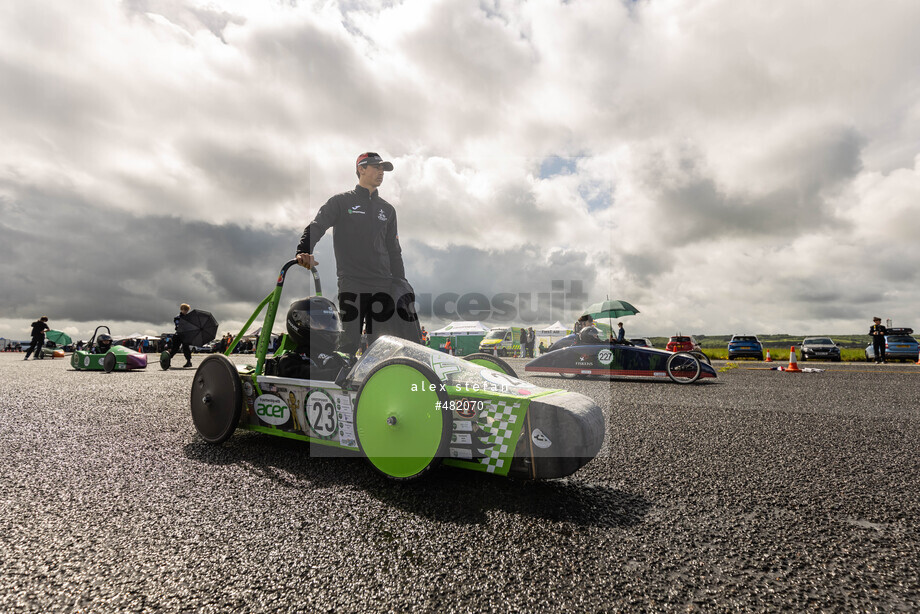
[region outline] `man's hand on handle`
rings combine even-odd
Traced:
[[[307,268],[311,268],[318,264],[318,261],[316,261],[312,254],[302,253],[297,253],[296,258],[297,264],[303,267]]]

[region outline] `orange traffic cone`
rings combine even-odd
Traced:
[[[770,354],[770,353],[769,349],[766,349],[766,356],[764,360],[764,362],[773,362],[773,360]]]
[[[790,349],[789,363],[785,370],[787,372],[801,372],[797,364],[797,362],[795,350],[795,346],[792,346]]]

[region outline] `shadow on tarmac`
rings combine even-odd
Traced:
[[[338,452],[339,457],[330,457],[330,448],[315,446],[312,451],[323,456],[309,456],[310,447],[308,443],[248,432],[238,432],[221,446],[214,446],[196,438],[184,446],[184,454],[191,460],[217,466],[235,465],[258,478],[267,479],[280,486],[306,490],[342,486],[359,489],[381,502],[434,522],[483,525],[489,521],[488,512],[498,510],[538,520],[569,523],[579,526],[606,527],[630,527],[641,523],[651,506],[643,497],[604,486],[583,483],[571,478],[548,481],[524,481],[448,467],[437,468],[428,476],[414,482],[394,482],[379,473],[364,459],[355,453]]]

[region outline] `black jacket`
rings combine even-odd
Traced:
[[[396,210],[380,196],[377,190],[372,193],[358,184],[354,190],[335,195],[322,206],[314,219],[305,229],[297,248],[298,253],[313,253],[316,244],[329,228],[333,228],[334,248],[337,265],[337,276],[341,279],[374,283],[405,278],[405,271],[398,239]]]
[[[32,323],[32,337],[43,337],[46,330],[49,330],[50,328],[47,323],[39,320]]]
[[[881,324],[877,325],[873,324],[870,328],[869,333],[873,340],[874,341],[884,341],[884,337],[887,333],[887,328]]]

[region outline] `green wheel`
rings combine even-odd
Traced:
[[[517,377],[516,373],[508,363],[492,355],[484,353],[475,353],[464,357],[467,360],[474,364],[488,368],[509,375],[513,377]]]
[[[420,362],[406,358],[394,358],[383,362],[372,370],[360,388],[355,403],[354,423],[359,448],[375,469],[394,480],[409,480],[421,477],[438,465],[445,455],[452,431],[452,413],[446,409],[449,398],[446,392],[439,390],[441,381],[430,368]]]
[[[241,414],[243,401],[241,380],[235,365],[222,354],[207,356],[201,363],[196,371],[192,385],[190,402],[192,419],[197,430],[205,441],[215,444],[221,443],[230,437],[237,427]]]
[[[170,369],[171,359],[169,351],[163,351],[160,355],[159,359],[159,363],[162,370],[166,370]]]

